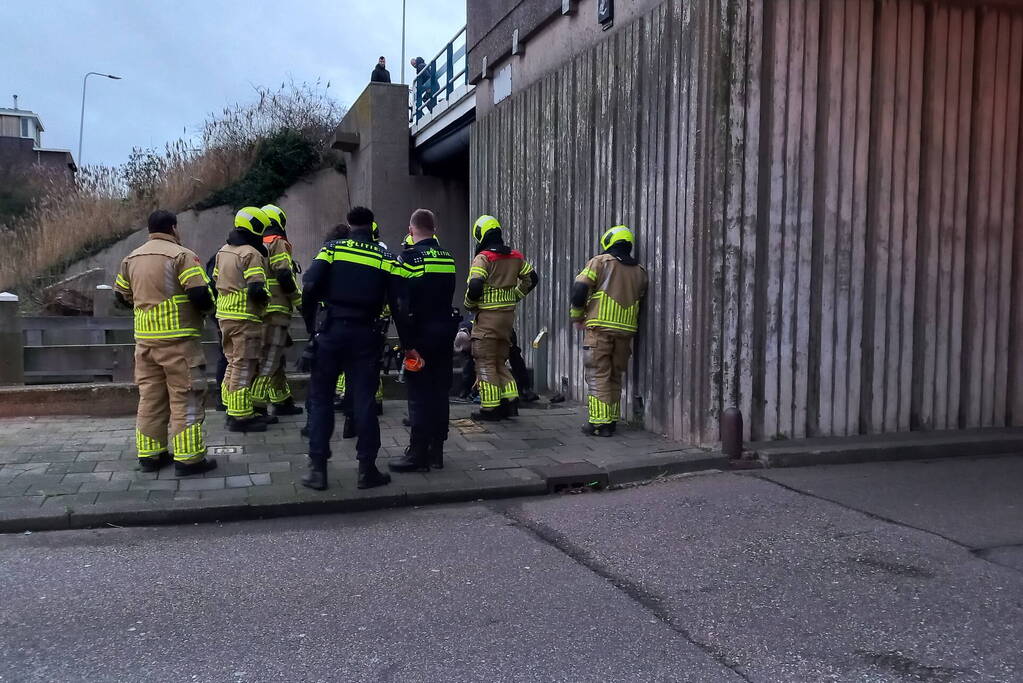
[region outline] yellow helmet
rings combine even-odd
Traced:
[[[618,225],[607,230],[602,236],[600,240],[600,245],[603,251],[607,251],[614,243],[624,241],[634,245],[634,236],[631,230],[626,225]]]
[[[494,229],[501,230],[501,226],[497,219],[490,215],[483,215],[478,218],[475,223],[472,230],[473,236],[477,243],[482,242],[486,234]]]
[[[380,239],[380,229],[378,224],[374,221],[371,227],[371,235],[372,239],[379,241]]]
[[[263,210],[259,208],[251,206],[247,206],[239,210],[236,214],[234,221],[235,228],[244,229],[249,231],[258,236],[262,236],[266,228],[270,226],[271,220]]]
[[[285,212],[279,207],[275,205],[269,204],[262,207],[262,211],[267,215],[272,225],[276,223],[276,227],[277,227],[283,230],[286,226],[287,218]]]

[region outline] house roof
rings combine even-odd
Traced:
[[[22,117],[29,117],[34,118],[37,124],[39,131],[46,131],[39,117],[36,113],[29,110],[25,110],[0,107],[0,115],[6,115]]]

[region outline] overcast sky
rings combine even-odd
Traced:
[[[120,82],[90,76],[86,104],[83,155],[86,164],[118,164],[126,160],[133,146],[162,148],[164,143],[192,133],[207,115],[228,104],[253,100],[253,85],[277,87],[285,80],[329,82],[334,98],[348,105],[363,91],[378,56],[386,55],[393,83],[400,79],[402,0],[83,0],[0,0],[0,25],[5,39],[0,51],[0,106],[12,107],[12,95],[19,95],[19,107],[37,112],[44,124],[43,146],[70,149],[77,154],[82,77],[88,70],[122,75]],[[465,23],[465,0],[407,0],[406,60],[418,55],[430,60]]]

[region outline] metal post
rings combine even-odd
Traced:
[[[406,0],[402,0],[402,36],[401,41],[402,45],[401,50],[401,71],[400,82],[405,85],[405,58],[406,36]]]
[[[453,55],[453,40],[446,45],[446,82],[447,80],[446,89],[447,100],[449,99],[453,91],[453,76],[454,72]]]
[[[9,384],[24,384],[24,347],[19,309],[19,296],[3,291],[0,295],[0,385]]]
[[[731,459],[736,460],[742,457],[743,449],[743,419],[740,411],[734,407],[730,407],[722,412],[720,419],[720,431],[722,443],[722,451]]]
[[[80,122],[79,141],[77,163],[80,168],[82,167],[82,146],[84,126],[84,114],[87,80],[90,75],[95,75],[104,76],[111,79],[120,81],[121,77],[113,75],[96,72],[87,72],[83,78],[82,99],[81,103]]]

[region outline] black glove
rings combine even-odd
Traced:
[[[315,336],[309,340],[298,361],[298,367],[299,371],[305,373],[311,371],[312,365],[316,352],[316,340]]]

